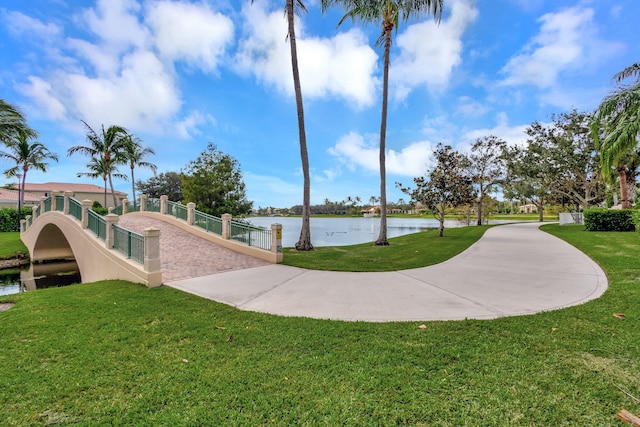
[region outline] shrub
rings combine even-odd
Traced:
[[[636,227],[634,223],[634,214],[632,210],[611,210],[599,208],[585,210],[584,215],[585,227],[587,231],[635,231]]]
[[[93,211],[102,216],[104,216],[108,214],[108,208],[104,208],[100,206],[96,207],[95,206],[91,208]],[[99,203],[98,204],[99,206]]]
[[[17,209],[13,208],[2,208],[0,211],[0,232],[15,232],[19,231],[17,220]],[[21,207],[21,219],[23,219],[28,215],[32,214],[32,207]]]

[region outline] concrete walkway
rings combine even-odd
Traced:
[[[561,240],[538,229],[539,223],[523,223],[494,227],[488,230],[482,238],[463,253],[443,263],[428,267],[394,272],[376,273],[335,272],[308,270],[279,265],[270,265],[169,282],[165,285],[246,310],[282,315],[341,320],[383,322],[392,321],[454,320],[467,318],[486,319],[534,313],[577,305],[601,296],[609,284],[601,268],[583,253]]]

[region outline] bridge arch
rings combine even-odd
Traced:
[[[144,271],[143,266],[125,257],[116,251],[107,249],[104,242],[90,231],[82,228],[81,223],[70,216],[58,211],[49,211],[38,216],[27,230],[21,233],[21,238],[29,250],[32,262],[37,262],[56,259],[74,258],[78,266],[82,282],[85,283],[103,280],[126,280],[136,283],[142,283],[148,286],[157,286],[161,284],[161,272],[151,273]]]

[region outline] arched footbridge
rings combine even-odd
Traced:
[[[21,224],[21,238],[27,247],[33,262],[74,258],[78,265],[83,283],[111,279],[122,279],[154,287],[165,283],[222,272],[282,262],[281,226],[275,223],[270,230],[253,227],[234,221],[229,214],[219,218],[196,211],[193,202],[187,205],[171,202],[164,196],[159,199],[148,199],[143,195],[135,209],[126,204],[103,217],[91,210],[92,200],[77,201],[70,191],[45,198]]]

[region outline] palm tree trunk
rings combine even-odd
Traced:
[[[302,222],[301,231],[299,239],[295,246],[296,250],[307,251],[314,250],[311,243],[310,224],[310,179],[308,155],[304,119],[304,113],[301,88],[298,65],[296,41],[294,23],[294,0],[286,0],[286,11],[288,23],[288,34],[290,45],[292,66],[297,112],[300,147],[300,151],[303,174],[303,191]]]
[[[382,106],[380,134],[380,150],[379,154],[380,168],[380,229],[378,238],[375,243],[376,246],[385,246],[389,245],[387,238],[387,220],[386,197],[386,161],[385,157],[386,147],[386,126],[387,118],[388,88],[389,60],[393,24],[385,23],[385,35],[383,85]]]
[[[107,178],[105,175],[104,180],[104,206],[102,207],[106,208],[107,206]]]
[[[625,167],[618,167],[618,173],[620,185],[621,201],[621,205],[622,209],[627,209],[631,207],[630,201],[628,200],[627,177]]]
[[[135,188],[134,171],[134,167],[132,164],[131,168],[131,172],[132,188],[132,195],[133,199],[134,209],[135,210],[136,205]]]
[[[114,188],[113,186],[111,174],[108,174],[108,176],[110,188],[112,195],[114,204],[114,208],[118,206]],[[105,204],[105,208],[107,207]],[[105,202],[106,204],[106,201]]]
[[[21,206],[24,206],[24,202],[25,198],[24,195],[24,191],[26,179],[27,171],[29,170],[23,169],[22,183],[20,184],[21,186],[19,193],[20,193],[19,197]]]

